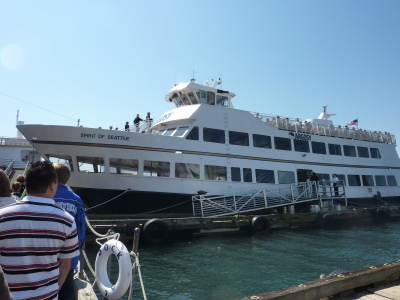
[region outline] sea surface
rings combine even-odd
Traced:
[[[196,236],[190,239],[175,241],[161,245],[139,244],[139,250],[141,269],[147,299],[210,300],[224,300],[235,299],[284,288],[319,279],[321,273],[327,274],[338,269],[353,270],[384,263],[400,259],[400,221],[383,224],[334,229],[292,229],[278,230],[252,235],[241,233]],[[133,299],[144,299],[142,293],[137,272],[135,276]],[[93,245],[87,247],[87,252],[93,266],[99,246]],[[118,264],[113,260],[111,280],[114,284],[118,276]],[[131,250],[132,245],[126,242],[127,249]]]

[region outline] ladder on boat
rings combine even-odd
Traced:
[[[343,184],[339,184],[335,189],[331,181],[322,180],[320,183],[314,181],[310,182],[305,182],[294,184],[282,184],[270,185],[262,189],[256,189],[210,195],[197,195],[192,197],[193,213],[195,217],[213,217],[240,214],[272,208],[283,207],[301,203],[327,199],[341,198],[345,198],[345,188]]]

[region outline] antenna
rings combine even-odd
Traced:
[[[16,123],[17,126],[18,124],[19,114],[19,110],[17,110]]]

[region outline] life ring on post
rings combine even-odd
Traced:
[[[95,270],[97,285],[103,296],[110,300],[120,299],[125,293],[131,283],[132,277],[132,265],[130,256],[127,249],[123,243],[114,239],[108,241],[102,245],[96,257],[95,266]],[[107,264],[109,257],[111,254],[115,255],[118,261],[119,267],[119,273],[117,282],[113,285],[108,277]]]
[[[267,232],[270,228],[270,224],[268,220],[265,216],[254,216],[251,221],[251,228],[254,233],[261,232]]]
[[[144,224],[143,231],[144,236],[149,242],[154,243],[160,243],[167,239],[169,235],[169,229],[167,224],[164,220],[156,218],[154,218],[149,220]]]

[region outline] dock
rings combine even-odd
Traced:
[[[167,216],[147,215],[149,216],[137,215],[86,215],[92,227],[98,232],[104,234],[110,230],[121,234],[121,239],[133,239],[134,228],[140,228],[142,236],[149,242],[156,243],[162,242],[171,237],[178,236],[191,236],[201,234],[211,233],[216,231],[231,230],[246,231],[250,233],[267,232],[274,229],[307,228],[324,228],[361,224],[381,223],[387,221],[400,220],[400,206],[391,205],[371,208],[355,208],[336,211],[294,213],[283,213],[238,215],[214,217],[196,217],[173,215]],[[91,241],[90,232],[88,231],[87,243]]]
[[[240,300],[320,300],[352,300],[356,299],[365,300],[400,300],[400,261],[392,261],[392,262],[381,264],[343,273],[333,276],[309,282],[277,291],[268,292],[239,299]]]

